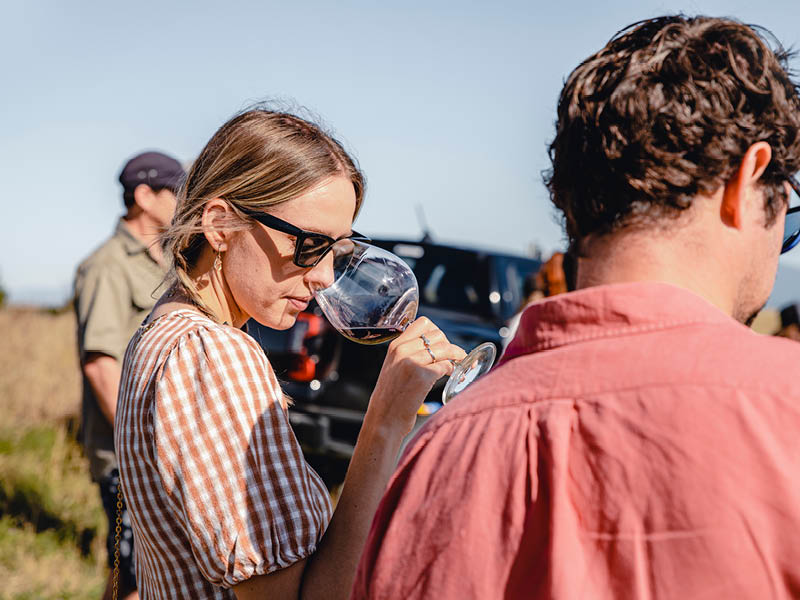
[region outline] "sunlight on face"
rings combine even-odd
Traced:
[[[332,254],[330,253],[313,268],[297,267],[293,262],[295,240],[292,236],[268,228],[257,222],[253,227],[232,238],[225,260],[225,277],[234,299],[240,310],[263,325],[276,329],[287,329],[293,325],[298,313],[304,309],[312,298],[312,289],[317,285],[325,285],[332,276]],[[321,233],[336,238],[350,234],[356,201],[354,188],[350,180],[343,176],[329,179],[295,199],[271,208],[270,213],[302,229]]]

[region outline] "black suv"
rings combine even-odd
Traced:
[[[318,307],[312,305],[298,317],[297,323],[288,331],[274,331],[251,321],[247,329],[264,349],[285,391],[295,402],[289,413],[292,425],[308,459],[330,486],[340,482],[352,453],[366,408],[386,353],[386,346],[371,346],[354,343],[341,336],[327,322]],[[419,316],[426,316],[436,323],[451,341],[468,351],[482,342],[491,341],[501,349],[508,331],[505,326],[521,305],[523,280],[541,266],[540,261],[515,255],[423,242],[379,239],[370,242],[403,258],[414,270],[420,289]],[[420,412],[417,426],[441,406],[443,379],[434,386]]]

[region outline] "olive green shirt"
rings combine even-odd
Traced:
[[[78,266],[74,284],[78,347],[82,365],[88,353],[94,352],[108,355],[121,363],[129,340],[150,311],[163,290],[159,289],[164,277],[164,270],[120,219],[114,234]],[[109,474],[117,465],[114,453],[113,427],[102,414],[89,382],[83,375],[82,438],[90,464],[91,477],[96,480]]]

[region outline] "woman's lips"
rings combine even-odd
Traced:
[[[306,299],[293,297],[287,297],[289,303],[299,311],[305,310],[307,308],[310,298]]]

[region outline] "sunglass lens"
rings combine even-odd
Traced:
[[[784,253],[795,247],[800,240],[800,210],[795,209],[791,209],[791,212],[787,213],[785,220],[783,243],[781,252]]]
[[[298,257],[303,266],[310,266],[316,263],[319,257],[323,255],[327,251],[330,246],[330,241],[324,237],[308,236],[303,241]]]

